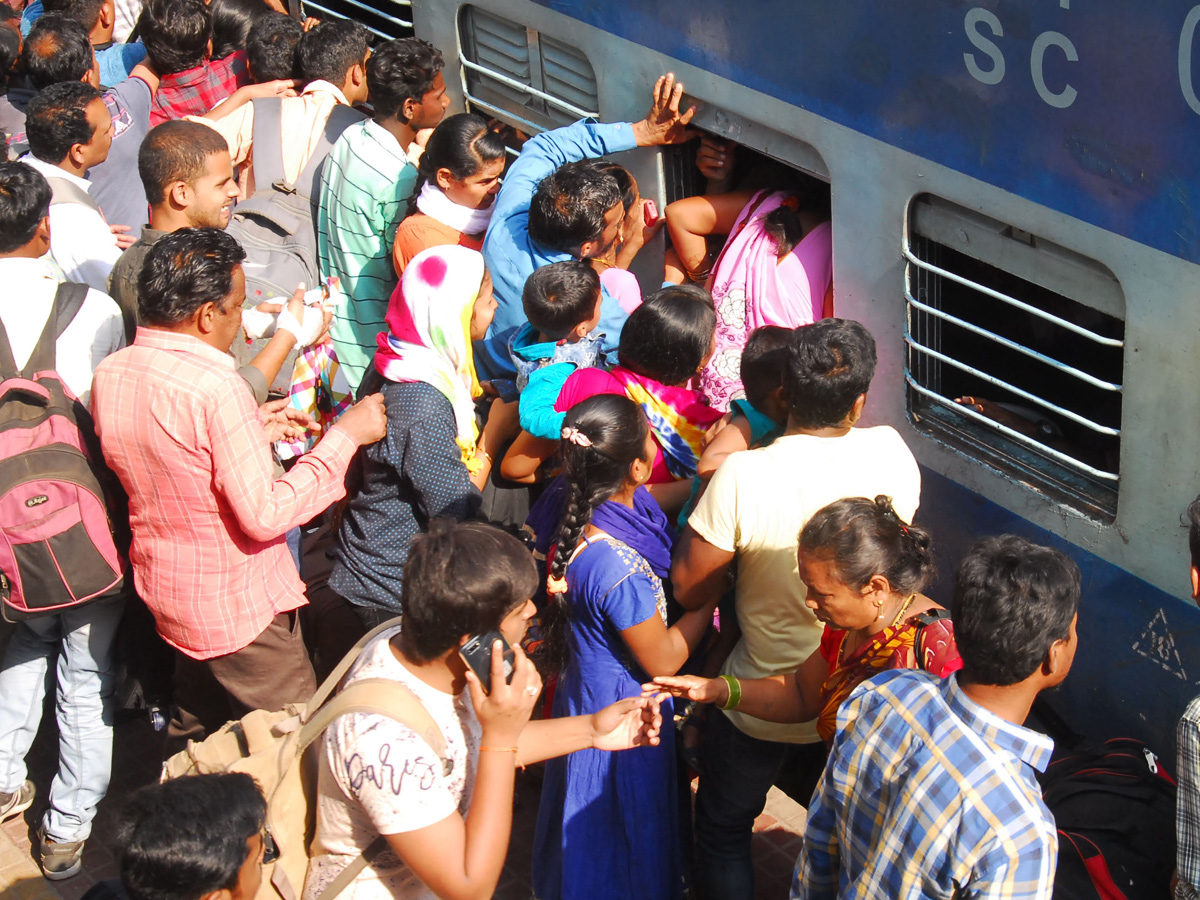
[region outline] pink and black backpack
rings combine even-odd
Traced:
[[[127,566],[123,549],[127,544],[113,525],[127,531],[127,519],[112,517],[121,496],[112,473],[104,466],[91,414],[68,388],[56,370],[56,342],[82,307],[89,288],[83,284],[65,283],[58,287],[52,311],[23,372],[17,369],[7,333],[0,322],[0,597],[4,617],[10,621],[58,612],[96,600],[115,596],[123,591]]]

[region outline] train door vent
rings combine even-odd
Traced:
[[[594,70],[583,52],[562,41],[473,6],[464,6],[460,16],[460,60],[464,93],[472,109],[489,116],[496,116],[530,134],[572,123],[581,118],[599,116],[598,86]]]
[[[1112,521],[1118,505],[1125,306],[1122,288],[1106,267],[1030,232],[924,194],[911,203],[904,238],[907,319],[905,335],[908,409],[916,427],[1097,519]]]

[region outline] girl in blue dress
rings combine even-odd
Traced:
[[[580,402],[567,413],[562,434],[562,456],[568,496],[550,571],[546,642],[551,667],[561,671],[552,714],[557,718],[595,711],[620,698],[638,695],[647,676],[674,674],[700,642],[712,617],[712,607],[687,613],[668,629],[663,581],[668,575],[673,537],[667,518],[643,485],[649,478],[657,446],[639,405],[622,395],[598,395]],[[663,728],[661,744],[615,755],[585,751],[547,764],[535,839],[534,891],[538,900],[675,900],[683,896],[685,867],[679,829],[673,729]],[[670,701],[662,707],[664,721],[671,721]]]

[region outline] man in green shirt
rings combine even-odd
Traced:
[[[339,276],[346,298],[336,312],[330,333],[342,370],[355,393],[375,354],[377,335],[384,330],[389,299],[398,282],[392,261],[392,249],[398,224],[404,217],[417,180],[417,169],[407,158],[407,147],[416,141],[417,131],[438,125],[448,104],[442,72],[443,55],[424,40],[408,38],[388,41],[379,46],[367,62],[367,83],[375,117],[349,127],[335,144],[324,167],[316,222],[319,260],[323,276]]]

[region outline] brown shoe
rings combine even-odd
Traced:
[[[32,805],[35,793],[34,784],[27,779],[17,791],[9,793],[0,793],[0,822],[8,821],[26,810]]]
[[[37,836],[38,840],[37,851],[44,877],[49,880],[62,880],[72,877],[82,870],[82,856],[84,841],[66,842],[55,842],[47,838],[43,827],[38,829]]]

